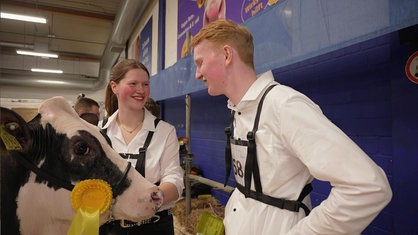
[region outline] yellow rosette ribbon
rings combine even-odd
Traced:
[[[75,217],[74,217],[69,229],[67,235],[99,235],[99,216],[105,212],[110,206],[112,198],[112,190],[110,186],[106,181],[98,179],[89,179],[77,183],[71,193],[71,202],[73,209],[77,212]]]

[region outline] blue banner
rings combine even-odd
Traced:
[[[152,17],[151,17],[144,27],[140,34],[139,42],[140,48],[140,62],[141,62],[145,65],[151,75],[152,71]]]

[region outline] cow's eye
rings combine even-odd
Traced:
[[[90,150],[89,146],[84,142],[77,142],[74,146],[74,150],[75,154],[80,155],[85,155],[89,154]]]

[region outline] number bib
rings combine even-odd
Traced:
[[[247,158],[247,153],[248,149],[247,145],[248,143],[247,141],[237,140],[233,139],[232,141],[231,139],[231,147],[232,161],[234,172],[236,183],[241,184],[239,185],[245,186],[244,175],[245,177],[245,169]],[[251,190],[254,190],[254,186],[255,185],[251,184]],[[253,176],[251,181],[252,183],[253,181]]]

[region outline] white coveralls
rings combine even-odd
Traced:
[[[337,127],[325,117],[319,107],[304,95],[286,86],[279,84],[270,91],[265,98],[256,135],[257,156],[263,193],[272,197],[296,200],[305,185],[311,182],[314,178],[331,183],[332,189],[328,198],[312,210],[309,216],[305,217],[305,212],[301,209],[298,213],[278,208],[244,196],[238,189],[234,190],[226,206],[224,219],[225,231],[227,235],[246,235],[299,234],[303,235],[316,234],[324,235],[347,234],[359,234],[378,214],[390,201],[392,193],[384,171],[377,165],[348,137]],[[235,139],[246,140],[248,131],[252,130],[254,122],[257,106],[262,95],[268,86],[275,83],[272,72],[270,71],[261,75],[250,88],[239,103],[235,106],[228,100],[228,108],[235,111],[235,116],[233,124],[233,135]],[[245,185],[242,172],[245,167],[246,147],[231,145],[232,155],[236,182]],[[310,200],[308,195],[303,202],[310,207]],[[254,190],[254,180],[252,180],[252,190]]]

